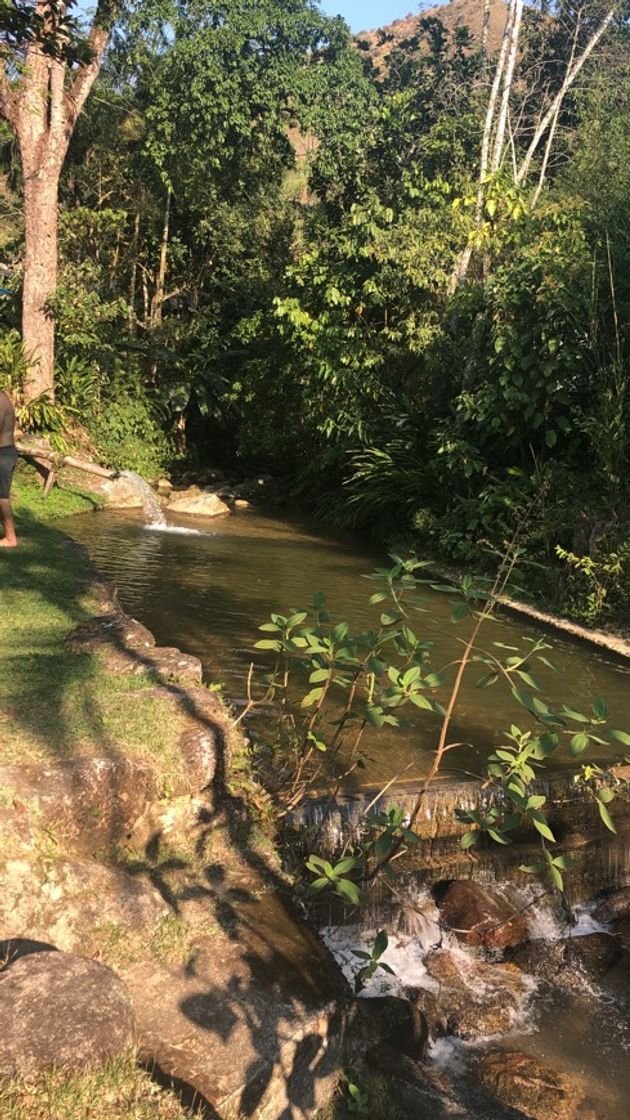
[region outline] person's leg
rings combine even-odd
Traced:
[[[9,499],[0,498],[0,519],[4,528],[4,536],[0,541],[0,547],[16,547],[17,543],[17,539],[11,505]]]

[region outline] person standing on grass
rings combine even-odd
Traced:
[[[4,536],[0,541],[0,547],[14,548],[17,544],[14,520],[10,500],[10,494],[13,475],[18,456],[15,446],[15,412],[12,402],[6,392],[0,389],[0,520],[4,528]]]

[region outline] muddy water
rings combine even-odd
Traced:
[[[272,612],[308,606],[315,592],[322,591],[333,614],[357,627],[377,623],[380,607],[368,607],[367,601],[375,586],[361,577],[386,560],[382,552],[356,534],[331,534],[306,521],[246,511],[205,523],[200,533],[198,519],[170,521],[171,532],[145,527],[139,515],[108,511],[64,520],[61,528],[87,547],[95,564],[117,583],[123,607],[147,624],[161,644],[175,645],[201,658],[208,679],[223,683],[228,698],[237,703],[243,700],[247,669],[252,660],[262,671],[268,666],[263,655],[253,650],[258,627]],[[534,675],[553,702],[584,704],[597,694],[607,698],[615,727],[630,728],[630,668],[609,659],[602,653],[554,636],[552,659],[562,671],[556,674],[537,663]],[[473,685],[479,674],[473,671],[462,694],[452,735],[472,745],[451,755],[451,777],[477,775],[483,755],[496,744],[498,733],[515,721],[525,727],[528,718],[503,687],[478,690]],[[422,775],[435,742],[436,720],[431,713],[405,710],[406,727],[382,730],[365,737],[366,769],[348,780],[354,784],[378,784],[404,772],[405,782]],[[451,624],[449,596],[427,590],[424,612],[416,615],[412,625],[419,637],[434,643],[432,667],[439,670],[459,656],[469,623]],[[537,638],[540,631],[519,621],[500,619],[488,623],[483,641],[491,649],[493,642],[523,646],[523,638]]]

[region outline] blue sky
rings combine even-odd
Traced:
[[[354,32],[366,30],[385,25],[412,12],[417,12],[420,7],[418,0],[320,0],[321,6],[328,15],[342,15]]]

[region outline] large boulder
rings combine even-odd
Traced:
[[[415,1003],[405,998],[392,996],[364,998],[359,1001],[362,1010],[368,1013],[375,1024],[382,1042],[397,1052],[413,1060],[419,1060],[423,1058],[427,1048],[429,1036],[429,1028],[427,1019],[422,1009]]]
[[[593,913],[593,917],[600,922],[612,922],[617,920],[630,918],[630,886],[615,890],[605,897],[598,905]]]
[[[229,507],[218,494],[211,492],[199,492],[186,494],[174,493],[168,502],[167,508],[173,512],[203,517],[214,517],[230,513]]]
[[[100,656],[109,671],[128,674],[148,674],[161,680],[174,680],[181,684],[200,684],[203,677],[203,670],[200,660],[173,647],[156,647],[153,635],[141,624],[122,613],[123,612],[102,614],[80,625],[72,631],[67,640],[69,648],[76,653],[87,653]]]
[[[20,805],[33,826],[53,827],[61,831],[66,842],[82,852],[91,852],[121,841],[132,829],[158,791],[155,769],[150,762],[122,756],[116,757],[100,756],[37,765],[0,767],[0,785],[14,805]]]
[[[513,965],[480,961],[463,954],[455,954],[448,950],[438,950],[425,957],[425,965],[430,976],[440,984],[439,1001],[440,1010],[445,1019],[446,1032],[468,1041],[476,1041],[486,1036],[504,1033],[510,1030],[518,1013],[523,1010],[535,989],[535,983]],[[430,1022],[432,1012],[428,1004],[426,1013]],[[416,1004],[422,1007],[422,998],[419,992]]]
[[[455,880],[447,889],[438,904],[442,921],[462,940],[469,944],[483,945],[488,948],[499,949],[517,945],[525,941],[528,935],[527,921],[523,914],[514,914],[513,908],[505,900],[498,898],[471,880]]]
[[[583,988],[585,977],[596,982],[602,979],[621,957],[623,951],[616,938],[603,932],[597,932],[580,937],[565,938],[552,941],[540,940],[525,943],[517,948],[512,956],[512,962],[524,971],[548,982],[566,988]]]
[[[529,1120],[571,1120],[579,1114],[583,1101],[583,1092],[574,1079],[519,1051],[492,1050],[481,1058],[478,1068],[478,1075],[482,1085],[503,1103],[516,1110]]]
[[[6,942],[27,937],[52,944],[66,950],[80,949],[89,953],[97,948],[99,927],[104,923],[127,930],[137,930],[148,935],[170,911],[162,896],[147,879],[105,866],[93,860],[54,859],[49,861],[17,858],[5,860],[0,867],[2,890],[0,897],[0,931],[5,940],[3,957],[10,949]]]
[[[62,952],[51,951],[33,953],[22,957],[0,974],[0,1077],[28,1076],[53,1068],[77,1071],[119,1056],[131,1047],[134,1037],[134,1017],[130,999],[122,982],[110,969],[95,961]]]

